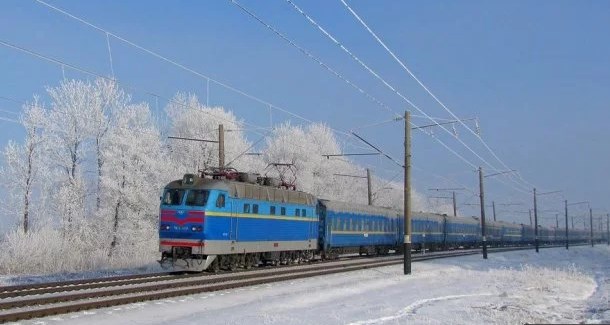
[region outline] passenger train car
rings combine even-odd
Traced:
[[[232,270],[238,267],[248,268],[262,264],[297,263],[317,258],[333,259],[343,254],[380,255],[402,251],[404,234],[404,220],[402,211],[388,208],[318,199],[310,194],[296,190],[273,179],[232,171],[216,171],[210,173],[186,174],[182,179],[171,182],[165,187],[161,198],[159,224],[159,249],[161,253],[161,265],[175,271]],[[482,242],[480,221],[473,217],[457,217],[421,212],[412,212],[412,246],[414,250],[429,250],[479,247]],[[531,245],[535,242],[534,228],[528,225],[499,222],[486,222],[486,238],[489,246]],[[565,241],[565,231],[539,227],[538,239],[542,245]],[[589,231],[569,229],[569,239],[573,242],[584,242],[591,239]],[[608,235],[596,230],[592,240],[600,241]]]

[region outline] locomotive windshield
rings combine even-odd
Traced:
[[[185,190],[179,189],[167,189],[164,194],[163,196],[162,203],[164,205],[179,205],[182,203],[182,199],[184,195]]]
[[[186,205],[189,206],[205,206],[206,203],[209,195],[209,191],[205,190],[189,190],[187,194],[186,201]]]

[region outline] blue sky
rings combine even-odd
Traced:
[[[563,195],[572,202],[590,200],[595,213],[607,213],[610,148],[610,128],[606,125],[610,118],[610,41],[610,2],[598,1],[353,1],[348,2],[440,99],[460,117],[479,117],[483,138],[507,165],[520,171],[524,178],[544,190],[564,190]],[[393,116],[323,69],[227,1],[137,2],[48,0],[52,4],[207,75],[288,110],[343,131],[389,119]],[[7,0],[0,2],[0,39],[105,75],[111,75],[105,35],[33,1]],[[294,1],[401,92],[432,116],[446,118],[451,117],[402,70],[345,9],[340,1]],[[252,11],[398,113],[408,108],[406,103],[393,94],[309,24],[285,0],[240,2]],[[150,92],[169,98],[178,91],[194,92],[206,100],[206,81],[111,37],[114,73],[119,82],[129,86],[134,98],[157,105]],[[421,193],[428,194],[426,188],[456,186],[436,176],[448,177],[471,188],[478,186],[475,172],[428,136],[415,133],[413,139],[414,184]],[[62,77],[61,68],[0,45],[0,96],[21,100],[30,99],[34,93],[44,95],[45,86],[57,84]],[[266,106],[212,84],[209,103],[226,107],[251,124],[269,126],[269,115]],[[486,179],[487,202],[524,203],[508,210],[526,211],[532,206],[531,197],[514,189],[516,185],[504,177]],[[360,134],[401,160],[403,124],[396,122],[358,130]],[[474,136],[458,126],[459,138],[498,169],[503,169]],[[371,165],[376,174],[389,178],[399,171],[391,162],[376,157],[357,160],[364,165]],[[435,135],[473,163],[491,169],[441,130],[435,130]],[[0,121],[0,146],[23,137],[17,124]],[[562,195],[539,197],[543,209],[562,209]],[[498,217],[521,222],[530,222],[525,214],[501,212]],[[0,109],[20,112],[19,104],[0,99]],[[467,192],[458,194],[459,202],[478,202]],[[271,117],[276,124],[291,117],[275,111]],[[88,78],[85,74],[65,69],[67,78]],[[554,212],[545,212],[542,224],[554,223]],[[470,206],[461,206],[465,214],[479,214]],[[430,124],[427,120],[414,118],[416,124]],[[0,112],[0,117],[14,118],[13,114]],[[575,207],[573,212],[583,214],[585,210]],[[360,150],[347,146],[346,151]]]

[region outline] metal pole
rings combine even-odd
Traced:
[[[483,174],[482,167],[479,167],[479,176],[480,196],[481,218],[482,244],[483,254],[483,258],[487,260],[487,245],[486,241],[485,220],[485,212],[484,197]]]
[[[565,238],[566,236],[565,242],[566,246],[566,250],[569,250],[568,226],[568,201],[566,200],[564,201],[565,205]]]
[[[218,134],[219,148],[219,167],[222,171],[224,169],[225,161],[224,139],[224,128],[223,124],[219,124]]]
[[[534,187],[533,191],[534,195],[534,227],[535,233],[534,231],[535,237],[535,248],[537,253],[539,253],[539,246],[538,231],[538,227],[537,208],[537,203],[536,190]]]
[[[457,213],[456,196],[455,191],[453,191],[452,194],[453,205],[453,209],[454,217],[457,217]]]
[[[370,169],[368,168],[366,169],[367,177],[367,181],[368,199],[368,205],[373,205],[372,198],[372,191],[371,176]]]
[[[532,211],[530,208],[529,210],[530,226],[534,227],[533,226]]]
[[[592,212],[592,208],[590,208],[590,230],[591,246],[594,247],[593,232],[593,221]]]
[[[493,212],[494,222],[496,222],[496,214],[495,201],[492,201]]]
[[[559,227],[558,214],[556,214],[556,231]]]
[[[571,216],[571,224],[573,230],[574,228],[574,216]]]
[[[403,248],[404,252],[404,274],[411,274],[411,196],[411,175],[410,177],[411,169],[411,139],[410,116],[409,112],[405,110],[405,132],[404,151],[405,155],[404,160],[405,160],[404,183],[404,246]]]

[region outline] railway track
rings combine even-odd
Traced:
[[[169,273],[161,273],[114,277],[98,279],[67,281],[43,284],[0,287],[0,323],[41,317],[139,302],[207,292],[231,289],[262,284],[379,267],[404,263],[402,257],[388,256],[380,258],[361,258],[309,264],[260,269],[238,272],[214,274],[209,273],[173,275]],[[480,249],[425,253],[414,255],[413,261],[420,261],[469,255],[480,254]],[[489,252],[500,252],[525,249],[531,249],[531,247],[492,248]]]

